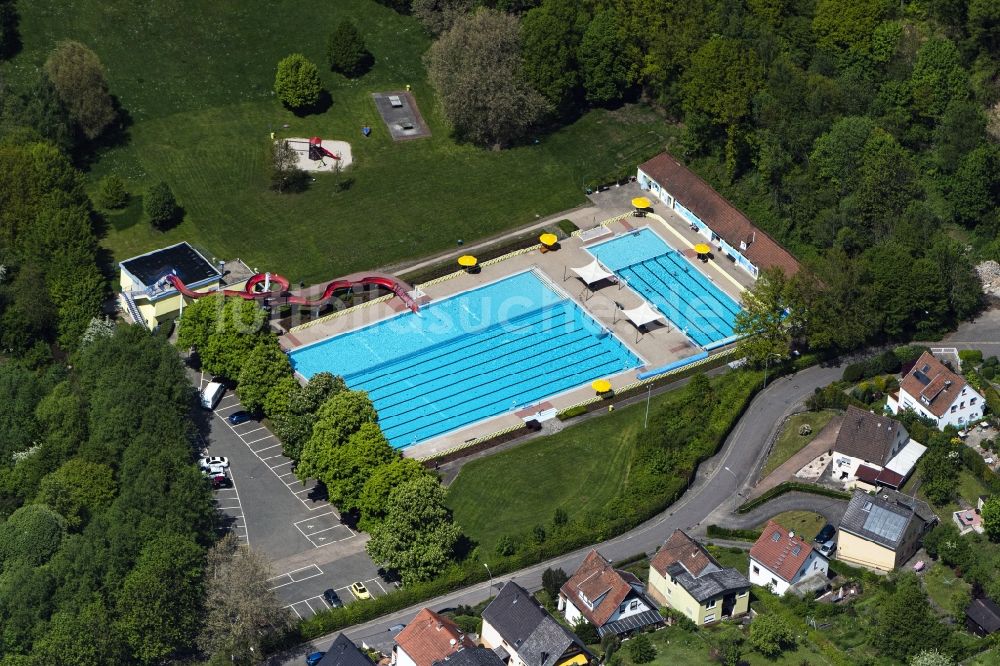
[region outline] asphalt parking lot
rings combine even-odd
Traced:
[[[222,515],[224,529],[231,529],[253,549],[264,553],[272,562],[274,591],[296,615],[306,617],[327,607],[321,596],[325,589],[334,588],[345,603],[353,600],[348,589],[354,581],[363,581],[374,596],[382,595],[389,588],[364,550],[367,537],[341,522],[339,512],[328,502],[324,490],[313,480],[303,485],[292,471],[292,460],[282,455],[280,442],[261,422],[253,420],[234,426],[225,419],[242,408],[237,395],[228,389],[205,424],[206,455],[225,456],[230,460],[229,473],[233,486],[214,491],[216,505]],[[210,378],[195,376],[195,381],[203,387]]]

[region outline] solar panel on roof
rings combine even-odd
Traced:
[[[907,518],[878,506],[873,506],[872,509],[863,526],[865,530],[869,531],[889,541],[895,542],[899,539],[907,523]]]
[[[930,383],[930,378],[925,375],[923,371],[915,371],[914,376],[920,383],[926,386]],[[926,372],[926,365],[925,370]]]

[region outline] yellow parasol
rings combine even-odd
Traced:
[[[707,254],[711,252],[711,249],[709,245],[703,243],[699,243],[694,246],[695,252],[700,255],[703,254]]]
[[[592,382],[592,388],[598,393],[605,393],[611,390],[612,387],[610,382],[606,379],[599,379]]]
[[[469,255],[464,255],[458,258],[458,264],[463,267],[470,268],[476,266],[478,262],[477,257]]]
[[[631,205],[637,209],[645,209],[651,207],[651,203],[649,199],[645,197],[638,197],[631,200]]]
[[[540,243],[546,246],[550,247],[554,245],[558,242],[558,238],[555,234],[549,233],[543,233],[539,238]]]

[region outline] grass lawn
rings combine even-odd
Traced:
[[[761,472],[762,479],[775,469],[790,458],[815,438],[815,437],[837,412],[833,410],[823,410],[816,412],[805,412],[789,417],[770,452]],[[799,435],[799,428],[806,423],[812,427],[812,432],[808,435]]]
[[[952,599],[960,593],[971,589],[970,584],[955,575],[952,569],[938,562],[933,564],[921,577],[928,595],[943,613],[949,613],[952,606]]]
[[[668,627],[648,635],[657,650],[657,656],[650,666],[674,666],[678,664],[707,664],[712,662],[711,653],[715,631],[711,628],[690,632],[674,627]],[[795,666],[830,663],[807,642],[794,650],[785,652],[776,659],[768,659],[746,648],[741,663],[753,666]],[[626,643],[620,653],[625,664],[633,665],[629,657]]]
[[[963,467],[959,473],[958,483],[956,487],[957,495],[963,499],[969,506],[976,507],[979,495],[989,495],[990,493],[976,477]],[[939,518],[943,522],[952,520],[952,514],[962,508],[956,501],[952,501],[938,508],[928,501],[922,490],[918,490],[917,496],[929,504]],[[917,476],[913,475],[904,486],[904,492],[912,487],[911,483]]]
[[[748,570],[749,560],[749,551],[735,547],[727,547],[712,544],[706,547],[710,554],[724,567],[731,567],[736,569],[745,575]]]
[[[788,511],[776,515],[772,519],[784,528],[793,532],[807,541],[811,541],[826,523],[826,519],[822,516],[818,514],[806,511]],[[757,527],[762,528],[766,525],[766,521]]]
[[[269,5],[223,0],[207,3],[194,0],[157,0],[138,4],[124,0],[38,0],[19,5],[24,51],[0,69],[0,75],[15,83],[26,78],[60,38],[83,40],[102,57],[113,91],[134,119],[125,144],[104,151],[91,169],[92,184],[109,172],[120,175],[135,195],[162,178],[172,187],[187,215],[182,223],[164,234],[150,230],[137,197],[125,212],[109,216],[104,244],[120,259],[185,238],[218,257],[241,257],[254,267],[282,272],[294,281],[314,282],[454,247],[457,241],[479,238],[585,202],[583,185],[656,154],[676,131],[644,106],[588,113],[574,125],[541,139],[540,144],[494,152],[453,142],[421,63],[430,41],[414,18],[401,16],[371,0]],[[267,189],[266,161],[271,130],[282,136],[318,136],[350,140],[355,163],[342,177],[351,186],[341,189],[330,175],[319,176],[306,193],[280,196]],[[322,113],[300,117],[282,108],[271,92],[276,61],[291,52],[301,52],[318,64],[333,104]],[[326,34],[345,16],[358,24],[377,63],[369,73],[353,82],[323,68]],[[431,138],[394,143],[376,111],[370,93],[401,89],[411,84],[421,112],[433,132]],[[366,122],[373,127],[372,137],[364,140],[359,130]]]

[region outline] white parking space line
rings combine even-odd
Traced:
[[[270,589],[273,590],[289,585],[311,579],[322,575],[323,571],[317,565],[313,564],[312,565],[276,576],[270,579],[269,582],[284,578],[288,580],[272,586]]]
[[[290,460],[285,461],[287,462],[280,463],[269,467],[273,471],[280,467],[293,464],[294,461]],[[276,457],[278,456],[273,456]]]
[[[258,442],[263,441],[270,438],[272,438],[275,436],[273,434],[269,434],[265,436],[255,440],[249,441],[244,440],[244,441],[248,446]]]
[[[236,495],[235,500],[239,503],[240,509],[240,514],[239,519],[243,519],[243,513],[242,504],[239,495],[238,489],[233,475],[230,471],[230,480],[232,484],[232,489]],[[250,546],[250,541],[248,531],[245,525],[245,518],[242,526],[244,534],[243,537],[248,547]]]
[[[286,608],[290,608],[296,615],[300,620],[303,619],[302,616],[295,607],[296,604],[292,604],[285,607]]]
[[[276,448],[281,446],[280,442],[279,444],[275,444],[253,451],[258,454],[271,449]]]
[[[240,433],[242,437],[258,431],[267,429],[263,426],[260,426],[260,427]],[[254,421],[253,424],[257,425]]]

